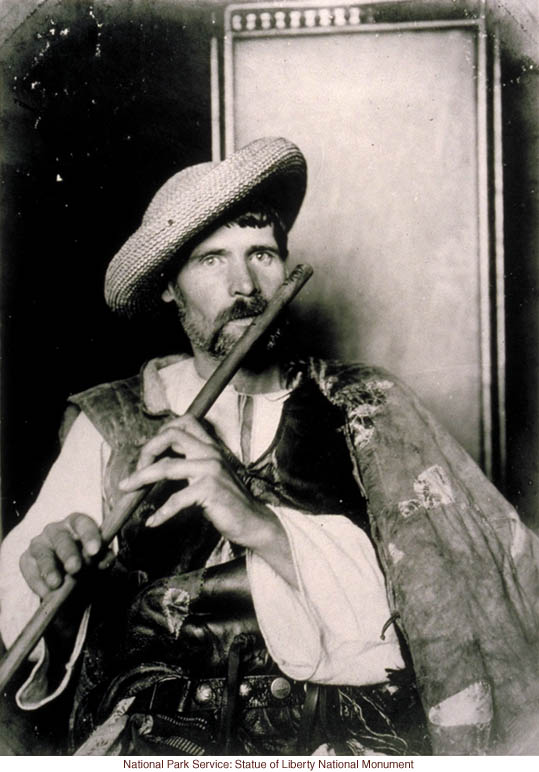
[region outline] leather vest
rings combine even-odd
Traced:
[[[98,708],[109,684],[127,667],[136,666],[137,647],[132,645],[129,612],[138,593],[164,577],[181,575],[202,569],[221,536],[195,506],[156,529],[145,529],[142,524],[160,503],[150,497],[145,499],[120,533],[117,560],[106,576],[100,577],[104,586],[93,606],[73,715],[74,742],[78,744],[101,720]],[[252,463],[245,465],[220,441],[222,451],[235,472],[257,499],[271,505],[285,505],[310,514],[330,513],[348,516],[359,527],[369,530],[365,501],[353,476],[352,463],[342,431],[344,417],[341,409],[331,404],[311,379],[301,376],[284,405],[278,429],[270,447]],[[71,398],[71,402],[86,413],[111,447],[111,453],[104,475],[103,491],[105,516],[112,508],[119,494],[117,484],[135,465],[142,445],[173,415],[167,411],[156,414],[148,411],[141,396],[141,378],[136,377],[95,388]],[[259,637],[251,659],[267,673],[274,668]],[[199,663],[198,670],[212,676],[209,663]],[[147,650],[139,656],[147,658]],[[121,643],[130,640],[129,647]]]

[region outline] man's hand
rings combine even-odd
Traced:
[[[132,491],[144,485],[163,480],[187,480],[189,485],[173,494],[146,523],[153,527],[160,525],[187,507],[197,504],[203,507],[206,516],[226,539],[251,548],[264,537],[268,524],[274,517],[273,513],[255,500],[236,477],[222,456],[219,447],[195,418],[186,415],[167,423],[158,434],[143,446],[135,473],[119,484],[123,491]],[[160,457],[171,451],[179,455]]]
[[[62,521],[47,525],[41,534],[32,540],[29,547],[20,557],[20,569],[28,585],[41,599],[51,590],[55,589],[61,585],[65,573],[72,574],[78,573],[84,564],[101,550],[102,544],[101,534],[98,526],[92,518],[84,514],[74,513]]]
[[[288,540],[279,520],[270,509],[254,499],[236,476],[223,457],[217,444],[194,417],[187,414],[166,424],[158,434],[143,446],[135,473],[119,484],[122,491],[132,491],[144,485],[164,480],[188,480],[188,486],[173,494],[145,523],[152,528],[158,526],[189,506],[198,505],[202,507],[205,515],[226,539],[250,549],[264,557],[284,579],[294,586],[297,582],[293,566]],[[178,457],[160,457],[168,451],[173,451]]]

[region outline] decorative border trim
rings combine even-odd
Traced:
[[[333,31],[343,31],[371,25],[391,25],[407,22],[388,20],[386,11],[387,1],[357,0],[313,0],[309,3],[304,0],[269,0],[265,3],[236,3],[226,7],[224,21],[225,35],[229,33],[235,36],[272,33],[280,34],[288,32],[295,33]],[[407,23],[414,24],[429,23],[438,27],[447,24],[455,24],[459,26],[469,23],[474,24],[484,17],[482,9],[485,0],[479,0],[479,6],[474,14],[469,14],[466,19],[441,19],[436,21],[424,19],[417,19]]]
[[[273,30],[280,32],[287,30],[293,30],[338,27],[356,27],[361,23],[375,24],[375,11],[372,6],[361,7],[356,5],[351,6],[323,7],[297,7],[291,8],[283,5],[279,7],[237,8],[230,9],[229,22],[231,32],[235,33],[261,31],[267,32]]]

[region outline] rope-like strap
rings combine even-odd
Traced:
[[[314,726],[316,721],[320,697],[320,685],[308,682],[306,686],[306,695],[298,732],[298,753],[305,755],[309,753]]]
[[[233,753],[234,735],[234,728],[238,702],[241,659],[241,656],[244,649],[251,645],[253,636],[249,634],[242,633],[236,636],[233,641],[230,648],[228,657],[227,676],[223,694],[221,714],[221,736],[224,748],[224,754],[229,755]]]

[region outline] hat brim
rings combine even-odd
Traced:
[[[201,165],[200,173],[178,192],[167,197],[166,202],[152,218],[144,221],[111,260],[105,277],[105,299],[114,311],[130,316],[156,306],[163,288],[163,278],[178,250],[248,198],[255,197],[266,202],[278,211],[287,229],[291,227],[299,211],[306,190],[306,162],[298,147],[284,138],[264,138],[252,142],[222,162],[212,165]]]

